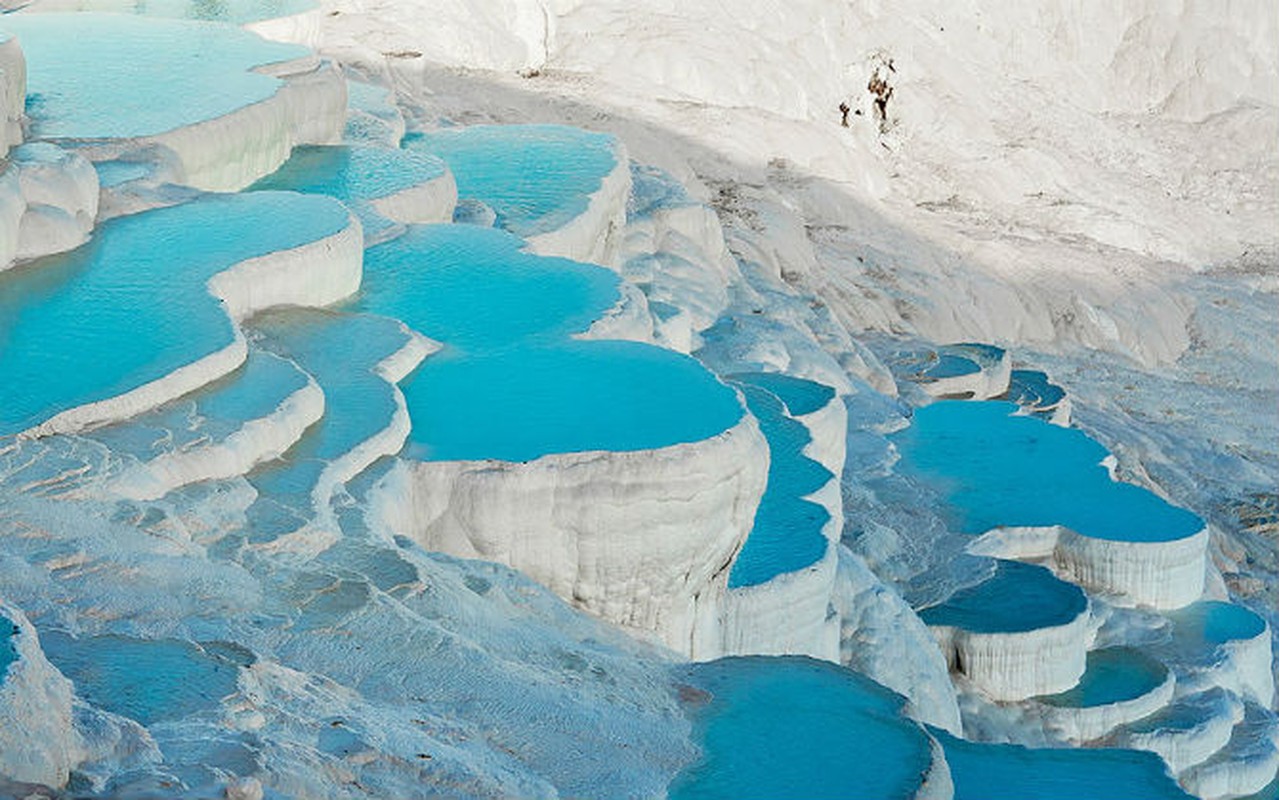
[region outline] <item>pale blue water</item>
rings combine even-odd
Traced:
[[[702,440],[719,434],[740,420],[742,412],[734,393],[689,356],[630,341],[563,341],[553,344],[520,346],[470,357],[453,349],[431,357],[402,384],[413,422],[411,455],[428,460],[493,459],[524,462],[546,454],[596,450],[633,451]]]
[[[1112,749],[1030,749],[1015,745],[974,743],[958,739],[934,728],[931,733],[942,743],[955,787],[955,800],[1077,800],[1111,798],[1118,800],[1192,800],[1167,774],[1166,768],[1158,756],[1150,752]]]
[[[123,13],[144,16],[233,23],[239,25],[262,20],[294,15],[314,8],[316,4],[310,0],[77,0],[74,4],[65,6],[61,9],[66,11]]]
[[[928,625],[951,626],[978,633],[1016,633],[1063,625],[1073,620],[1087,608],[1087,598],[1079,587],[1057,578],[1046,568],[1021,562],[998,560],[994,575],[979,584],[960,590],[943,603],[919,611],[920,618]]]
[[[902,698],[862,676],[832,664],[799,657],[750,657],[725,659],[686,667],[687,681],[710,697],[685,692],[690,702],[710,701],[694,712],[694,733],[703,748],[702,759],[684,770],[669,786],[671,800],[741,800],[745,798],[854,798],[858,800],[913,797],[932,761],[925,731],[901,716]]]
[[[168,639],[146,640],[114,635],[78,638],[56,631],[41,632],[41,645],[50,662],[75,683],[77,694],[94,705],[146,725],[183,718],[203,712],[216,719],[220,700],[237,690],[238,667],[235,662],[186,642]]]
[[[248,191],[286,190],[312,194],[324,194],[341,200],[359,216],[367,236],[392,226],[392,222],[378,215],[369,201],[389,196],[440,177],[445,173],[445,167],[441,160],[428,154],[365,145],[343,145],[339,146],[305,146],[294,148],[291,157],[277,171],[255,183]]]
[[[93,431],[88,437],[105,444],[116,453],[128,453],[148,461],[163,452],[181,450],[191,446],[212,444],[241,429],[247,421],[265,417],[274,412],[286,398],[306,385],[306,375],[291,362],[252,348],[244,364],[229,375],[189,395],[152,412]]]
[[[405,235],[366,251],[364,279],[358,308],[399,319],[424,335],[463,350],[478,352],[505,347],[533,338],[553,341],[584,330],[618,300],[618,276],[605,268],[562,259],[534,256],[521,251],[522,241],[502,231],[471,226],[437,225],[414,227]]]
[[[261,346],[296,362],[313,377],[325,395],[325,414],[285,456],[252,472],[249,480],[261,495],[248,512],[254,541],[267,541],[295,530],[313,517],[312,493],[319,475],[328,464],[387,427],[396,409],[393,387],[374,372],[378,364],[407,345],[409,335],[397,321],[371,315],[307,309],[284,309],[259,315],[250,322]]]
[[[1251,639],[1260,635],[1265,629],[1265,620],[1254,612],[1242,606],[1222,601],[1207,600],[1198,602],[1179,610],[1167,613],[1173,622],[1178,636],[1192,639],[1202,645],[1222,644],[1228,641]]]
[[[2,684],[7,674],[8,667],[17,660],[18,654],[13,641],[19,630],[9,618],[0,615],[0,684]]]
[[[762,584],[780,575],[807,567],[819,561],[827,550],[828,542],[821,530],[831,517],[823,506],[803,498],[824,486],[834,477],[829,470],[803,454],[803,448],[812,441],[806,426],[786,416],[784,404],[776,395],[755,385],[743,384],[741,388],[750,410],[758,420],[769,446],[770,458],[767,487],[759,505],[751,532],[734,562],[729,578],[730,588]],[[801,389],[796,384],[769,379],[764,382],[787,389]]]
[[[1163,664],[1138,650],[1122,647],[1114,647],[1090,651],[1087,655],[1086,669],[1078,685],[1063,693],[1038,697],[1041,702],[1054,706],[1076,708],[1093,707],[1132,700],[1151,692],[1167,679],[1168,669]]]
[[[1104,539],[1145,542],[1169,541],[1191,536],[1203,528],[1203,521],[1191,512],[1175,507],[1140,486],[1111,481],[1101,461],[1107,454],[1103,447],[1078,430],[1058,427],[1034,417],[1013,415],[1018,406],[1004,401],[969,402],[941,401],[916,410],[912,425],[889,436],[901,455],[897,472],[927,485],[946,497],[948,521],[964,533],[979,534],[997,526],[1035,526],[1062,525],[1086,536]]]
[[[233,339],[232,323],[205,286],[210,277],[243,260],[310,242],[340,231],[347,223],[347,210],[332,198],[266,192],[243,195],[211,195],[190,203],[115,219],[100,226],[89,243],[70,253],[40,260],[0,274],[0,375],[0,435],[16,433],[71,407],[112,397],[156,379],[227,346]]]
[[[118,138],[157,134],[223,115],[273,95],[281,84],[280,80],[250,71],[257,66],[299,58],[309,51],[299,46],[269,42],[231,25],[121,15],[87,14],[15,14],[0,16],[0,31],[18,36],[27,62],[27,110],[35,137],[83,139]]]
[[[404,148],[430,153],[443,158],[456,178],[460,198],[480,200],[497,212],[497,224],[518,236],[526,237],[560,228],[587,209],[588,196],[599,189],[605,176],[617,166],[616,143],[612,137],[575,128],[551,125],[507,125],[449,128],[405,136]]]
[[[786,414],[797,417],[809,414],[827,406],[836,394],[833,388],[817,382],[779,373],[740,373],[729,376],[731,380],[751,384],[772,393],[785,405]]]

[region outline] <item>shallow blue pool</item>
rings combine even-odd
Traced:
[[[755,385],[741,384],[748,407],[757,419],[769,445],[770,457],[767,487],[758,507],[752,530],[733,564],[729,579],[730,588],[762,584],[780,575],[807,567],[819,561],[827,550],[828,542],[822,530],[831,517],[822,505],[803,498],[823,487],[833,476],[829,470],[803,454],[803,448],[811,442],[811,436],[803,424],[787,416],[783,403],[776,395]],[[793,384],[768,381],[792,389]]]
[[[920,611],[920,616],[927,625],[950,626],[978,633],[1016,633],[1063,625],[1077,618],[1087,607],[1087,598],[1078,586],[1059,579],[1044,567],[1017,562],[999,560],[993,576],[978,584],[958,591],[943,603]]]
[[[1198,602],[1179,610],[1167,613],[1174,623],[1178,635],[1189,637],[1208,645],[1224,643],[1228,641],[1251,639],[1261,635],[1265,629],[1266,623],[1258,614],[1242,606],[1222,601],[1207,600]]]
[[[889,436],[901,455],[896,471],[938,490],[948,501],[947,520],[964,533],[979,534],[998,526],[1039,526],[1062,525],[1084,535],[1104,539],[1146,542],[1170,541],[1190,536],[1201,530],[1204,522],[1191,512],[1175,507],[1139,486],[1112,481],[1101,463],[1107,454],[1104,448],[1080,431],[1055,426],[1034,417],[1014,416],[1018,406],[1006,401],[941,401],[917,410],[911,426]]]
[[[424,335],[470,353],[504,347],[534,338],[549,342],[585,330],[618,300],[617,274],[601,267],[557,258],[541,257],[522,252],[522,241],[502,231],[462,225],[415,226],[405,235],[367,250],[359,309],[396,318]]]
[[[634,342],[564,340],[558,343],[520,346],[472,357],[451,349],[431,357],[402,384],[413,422],[411,456],[428,460],[498,459],[525,462],[546,454],[597,450],[632,451],[703,440],[721,433],[740,420],[742,413],[735,394],[693,359],[682,354]]]
[[[689,700],[707,703],[694,711],[694,733],[702,745],[703,757],[678,775],[668,789],[672,800],[764,798],[856,798],[860,800],[913,797],[931,763],[930,745],[923,729],[901,716],[902,698],[862,676],[832,664],[799,657],[748,657],[723,659],[686,668],[687,680],[695,689],[684,691]]]
[[[1113,749],[1030,749],[1015,745],[974,743],[958,739],[942,731],[932,730],[933,735],[942,743],[955,787],[955,800],[1081,800],[1085,798],[1128,798],[1146,800],[1192,800],[1168,775],[1162,760],[1151,752]]]
[[[1009,388],[1006,394],[1007,399],[1023,407],[1034,409],[1054,407],[1064,399],[1065,391],[1060,387],[1050,382],[1045,372],[1030,370],[1013,370],[1010,374]]]
[[[18,36],[28,68],[27,114],[31,117],[33,134],[40,138],[73,139],[118,138],[153,135],[217,117],[272,96],[282,84],[278,79],[251,71],[254,67],[299,58],[309,53],[304,47],[268,42],[236,26],[108,14],[15,14],[0,16],[0,31]]]
[[[13,641],[19,630],[13,622],[4,616],[0,616],[0,683],[2,683],[7,673],[9,666],[17,660],[18,654]]]
[[[1138,650],[1122,647],[1113,647],[1088,652],[1085,671],[1078,685],[1063,693],[1038,697],[1039,701],[1053,706],[1075,708],[1085,708],[1129,701],[1149,693],[1164,683],[1168,675],[1168,669],[1163,664]]]
[[[785,406],[786,413],[794,417],[803,416],[817,411],[829,404],[834,399],[835,391],[832,387],[817,382],[780,373],[759,373],[740,373],[729,376],[731,380],[756,386],[769,392],[778,398]]]
[[[355,210],[368,234],[387,227],[390,223],[375,212],[369,201],[386,197],[441,177],[445,171],[443,161],[428,154],[373,146],[355,145],[335,146],[306,146],[294,148],[291,157],[274,173],[256,182],[248,191],[273,190],[287,190],[313,194],[323,194],[339,199]]]
[[[586,210],[589,196],[600,188],[603,180],[617,165],[617,143],[611,136],[570,127],[551,125],[504,125],[449,128],[406,136],[403,144],[406,149],[434,154],[445,160],[457,181],[459,198],[482,201],[497,213],[497,224],[519,237],[528,237],[559,228]]]
[[[243,260],[311,242],[340,231],[347,224],[348,212],[339,202],[326,197],[266,192],[244,195],[210,195],[190,203],[115,219],[101,226],[89,243],[70,253],[44,259],[0,273],[0,369],[0,435],[19,432],[69,408],[115,396],[166,375],[228,345],[233,339],[232,324],[218,301],[209,294],[205,283],[214,275]]]
[[[238,664],[187,642],[168,639],[147,640],[118,636],[75,638],[60,632],[50,631],[41,634],[42,646],[50,662],[75,683],[77,694],[91,704],[149,726],[155,723],[185,718],[203,712],[216,719],[220,700],[237,690]]]

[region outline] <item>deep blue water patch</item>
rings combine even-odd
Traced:
[[[211,195],[186,204],[118,218],[102,225],[90,242],[73,252],[43,259],[0,273],[0,394],[0,435],[17,433],[72,407],[117,396],[222,349],[233,341],[234,329],[221,304],[207,292],[208,279],[243,260],[307,244],[341,231],[347,224],[348,210],[332,198],[285,193],[265,192],[243,195]]]
[[[943,603],[921,610],[920,617],[927,625],[950,626],[977,633],[1018,633],[1068,624],[1087,609],[1087,598],[1079,587],[1056,577],[1046,568],[1020,562],[999,560],[993,575],[981,583],[958,591]]]
[[[17,660],[18,654],[13,641],[20,629],[8,618],[0,615],[0,684],[5,679],[9,666]]]
[[[901,455],[896,471],[938,491],[948,500],[947,521],[963,532],[977,535],[998,526],[1064,526],[1088,537],[1113,540],[1145,542],[1171,541],[1190,536],[1203,529],[1203,521],[1192,513],[1172,505],[1141,487],[1111,480],[1101,461],[1108,455],[1103,447],[1080,431],[1059,427],[1030,416],[1015,416],[1017,405],[1003,401],[940,401],[916,410],[912,425],[889,436]]]
[[[811,440],[807,427],[788,416],[782,401],[773,393],[754,385],[742,384],[741,388],[749,409],[757,419],[769,446],[770,460],[766,490],[761,499],[750,534],[733,564],[729,579],[730,588],[762,584],[780,575],[808,567],[823,558],[829,544],[822,530],[830,518],[829,512],[819,504],[804,498],[826,485],[834,477],[828,469],[802,453]]]
[[[1162,760],[1152,752],[1114,749],[1031,749],[1011,744],[990,744],[965,741],[939,730],[931,731],[942,744],[955,788],[954,800],[1079,800],[1083,798],[1140,798],[1144,800],[1192,800],[1168,775]]]
[[[413,422],[411,455],[426,460],[474,460],[491,458],[509,461],[528,461],[546,454],[597,450],[634,451],[703,440],[721,433],[741,419],[742,411],[733,392],[693,359],[673,351],[628,341],[563,341],[551,344],[522,346],[474,356],[451,350],[432,356],[402,384]]]
[[[1065,397],[1065,390],[1050,382],[1045,372],[1033,370],[1011,370],[1009,388],[1004,397],[1020,406],[1032,410],[1056,408]]]
[[[272,96],[283,83],[277,78],[251,71],[258,66],[301,58],[309,53],[304,47],[269,42],[236,26],[110,14],[13,14],[0,16],[0,32],[17,35],[27,60],[27,110],[35,137],[61,139],[103,139],[154,135],[224,115]]]
[[[414,227],[405,235],[367,250],[363,285],[357,308],[396,318],[422,334],[471,353],[526,343],[531,339],[554,341],[585,330],[618,300],[617,274],[601,267],[558,258],[536,256],[522,251],[522,241],[502,231],[472,226],[432,225]]]
[[[1039,701],[1052,706],[1071,708],[1085,708],[1129,701],[1147,694],[1164,683],[1168,675],[1168,668],[1152,657],[1132,648],[1112,647],[1088,652],[1085,671],[1078,685],[1065,692],[1039,697]]]
[[[832,387],[817,382],[780,373],[766,372],[740,373],[729,376],[731,380],[756,386],[773,394],[785,405],[786,413],[794,417],[803,416],[817,411],[829,404],[836,394]]]
[[[709,694],[709,703],[694,711],[694,733],[702,745],[703,757],[676,777],[668,789],[672,800],[695,800],[755,798],[857,798],[861,800],[914,797],[933,760],[925,731],[901,715],[904,699],[861,675],[832,664],[799,657],[747,657],[722,659],[683,668],[686,680],[696,689]]]
[[[551,125],[504,125],[448,128],[405,136],[403,147],[436,155],[446,161],[456,180],[460,198],[481,201],[496,212],[498,225],[518,236],[528,237],[560,228],[586,210],[589,196],[600,188],[603,180],[617,165],[617,145],[613,137],[570,127]]]
[[[42,647],[50,662],[75,683],[79,696],[96,706],[146,725],[185,718],[200,713],[216,714],[220,700],[237,690],[238,664],[185,641],[166,639],[147,640],[114,635],[78,638],[56,631],[41,634]]]

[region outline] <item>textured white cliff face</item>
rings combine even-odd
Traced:
[[[294,248],[246,260],[214,276],[208,283],[211,294],[223,301],[228,314],[235,324],[260,311],[280,305],[325,306],[350,295],[359,287],[362,270],[363,245],[360,223],[351,215],[345,228],[325,238]],[[234,340],[226,347],[155,380],[114,397],[69,409],[22,433],[23,437],[37,437],[60,433],[72,433],[116,421],[125,420],[199,388],[236,369],[247,357],[247,344],[237,326]]]
[[[1076,745],[1097,740],[1124,724],[1140,719],[1161,709],[1171,701],[1176,687],[1176,677],[1170,672],[1164,682],[1149,692],[1131,700],[1088,707],[1066,707],[1041,705],[1044,724],[1063,740]]]
[[[19,41],[13,37],[4,37],[0,42],[0,116],[0,156],[6,154],[9,147],[22,141],[21,121],[25,112],[26,90],[26,63]]]
[[[49,663],[40,648],[35,629],[19,610],[0,602],[0,612],[18,629],[11,640],[17,652],[17,658],[0,678],[0,763],[0,774],[16,780],[58,787],[65,785],[70,770],[79,764],[86,755],[83,741],[72,723],[74,690],[71,682]]]
[[[99,184],[97,174],[91,163],[80,154],[64,150],[47,143],[30,143],[15,148],[10,154],[11,164],[17,168],[21,192],[26,208],[20,222],[16,259],[28,259],[72,249],[85,242],[93,228],[99,206]]]
[[[1255,706],[1246,705],[1242,719],[1235,728],[1226,747],[1205,761],[1189,768],[1179,776],[1180,783],[1192,794],[1206,799],[1231,798],[1259,793],[1275,780],[1279,772],[1279,720],[1272,711]]]
[[[1127,542],[1090,538],[1064,528],[1053,551],[1053,565],[1058,573],[1084,587],[1104,594],[1110,602],[1120,605],[1142,605],[1160,609],[1180,608],[1198,599],[1203,594],[1208,534],[1206,529],[1192,536],[1168,542]]]
[[[1071,622],[1063,625],[1016,633],[977,633],[949,626],[930,626],[951,668],[968,679],[972,685],[996,701],[1016,701],[1039,695],[1063,692],[1076,685],[1085,671],[1087,650],[1093,635],[1089,611],[1085,610]]]
[[[528,462],[399,462],[373,493],[371,512],[387,529],[414,539],[428,549],[504,563],[517,568],[578,607],[633,630],[654,636],[676,651],[695,657],[713,657],[719,646],[716,634],[698,634],[699,614],[710,624],[717,620],[719,608],[703,606],[718,599],[726,583],[729,564],[751,528],[766,479],[768,448],[753,418],[747,415],[731,429],[708,440],[647,451],[553,454]]]
[[[860,557],[841,545],[834,604],[841,621],[841,662],[859,671],[908,698],[907,713],[916,719],[959,735],[962,729],[956,691],[949,674],[947,662],[933,635],[905,601],[874,574]]]

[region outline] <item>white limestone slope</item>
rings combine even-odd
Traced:
[[[718,601],[725,588],[730,562],[752,527],[755,510],[765,485],[768,460],[767,445],[752,416],[746,415],[735,426],[709,439],[654,450],[552,454],[528,462],[478,461],[426,462],[401,460],[372,493],[371,513],[386,530],[410,537],[427,549],[499,562],[515,567],[582,609],[654,639],[693,658],[713,657],[719,653]]]
[[[99,184],[97,174],[92,165],[84,156],[48,143],[37,142],[20,145],[12,149],[0,175],[0,271],[11,266],[15,260],[27,260],[72,249],[85,242],[94,226],[99,204]]]
[[[19,41],[14,37],[0,34],[0,156],[6,155],[9,147],[22,141],[21,121],[25,113],[26,90],[26,63]]]
[[[57,786],[65,785],[70,771],[85,758],[85,746],[73,724],[74,689],[71,682],[49,663],[40,648],[35,629],[19,610],[0,601],[0,615],[11,624],[14,632],[10,640],[17,652],[17,658],[0,677],[0,775],[21,781]]]
[[[129,418],[199,388],[236,369],[247,356],[247,344],[237,324],[258,311],[281,305],[325,306],[345,298],[358,290],[362,273],[363,244],[360,223],[350,214],[346,227],[326,237],[292,248],[242,261],[208,280],[209,293],[220,300],[236,327],[234,340],[223,348],[161,377],[114,397],[68,409],[19,434],[25,438],[70,433]]]

